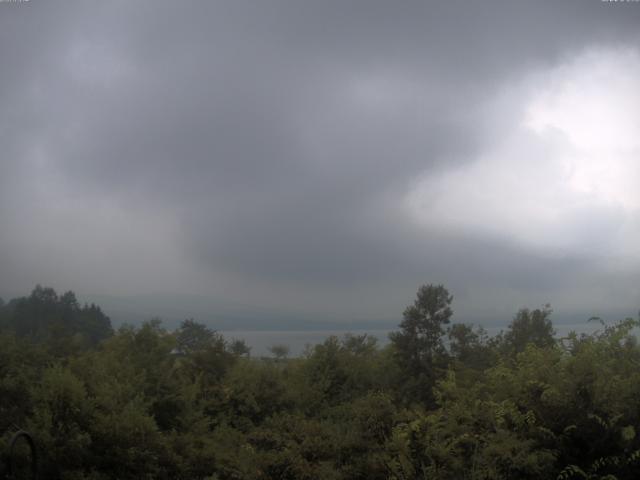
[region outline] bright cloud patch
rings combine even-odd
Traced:
[[[607,257],[640,258],[640,90],[637,85],[640,74],[640,57],[636,51],[591,51],[558,68],[531,76],[517,91],[521,104],[511,128],[487,151],[473,162],[438,175],[429,175],[420,180],[407,197],[407,204],[415,217],[430,228],[471,231],[509,238],[530,247],[564,253],[582,253]]]

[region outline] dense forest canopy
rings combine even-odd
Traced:
[[[640,319],[626,319],[590,335],[572,333],[564,338],[555,338],[551,307],[518,310],[507,330],[491,338],[480,326],[451,323],[453,298],[443,285],[423,285],[385,348],[378,347],[375,337],[360,335],[327,338],[323,343],[309,347],[303,356],[289,359],[286,345],[273,345],[271,357],[253,358],[248,345],[232,340],[189,318],[176,331],[167,331],[158,319],[113,330],[108,317],[95,305],[80,306],[72,291],[59,296],[53,289],[37,286],[29,296],[0,303],[0,425],[2,453],[12,432],[23,427],[34,434],[40,454],[40,474],[47,479],[513,479],[636,479],[640,473],[640,347],[634,334]]]
[[[11,330],[19,337],[25,337],[33,340],[48,341],[56,339],[72,338],[77,342],[95,345],[113,334],[110,320],[97,305],[93,304],[80,306],[75,295],[71,290],[59,296],[53,288],[47,288],[37,285],[28,297],[22,297],[13,299],[6,304],[0,299],[0,328]]]

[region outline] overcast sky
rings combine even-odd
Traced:
[[[444,283],[453,294],[456,318],[474,321],[509,318],[518,307],[551,303],[558,315],[636,313],[640,304],[640,3],[592,0],[535,2],[381,1],[71,1],[34,0],[0,6],[0,296],[27,294],[37,282],[84,296],[192,295],[211,305],[235,305],[256,315],[279,312],[303,319],[397,319],[422,283]]]

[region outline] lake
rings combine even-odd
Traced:
[[[290,356],[297,356],[302,354],[307,344],[315,345],[322,342],[332,335],[340,337],[348,333],[359,335],[366,334],[378,338],[378,344],[382,346],[388,343],[388,333],[398,329],[346,330],[331,329],[333,330],[281,330],[277,331],[271,330],[220,330],[226,339],[243,339],[251,348],[251,355],[256,356],[270,355],[268,348],[274,345],[287,345],[290,349]],[[553,325],[556,331],[556,337],[560,338],[566,336],[571,330],[580,333],[592,333],[603,328],[598,322],[583,322],[581,323]],[[489,335],[496,335],[501,330],[505,330],[506,326],[486,326],[485,328]]]

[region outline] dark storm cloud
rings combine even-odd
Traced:
[[[529,251],[503,240],[423,230],[413,224],[402,207],[402,199],[416,176],[460,166],[488,148],[503,131],[500,117],[485,121],[486,106],[504,84],[534,68],[549,66],[592,45],[637,44],[640,7],[589,2],[473,2],[186,2],[30,2],[26,4],[0,4],[0,78],[2,162],[0,219],[6,227],[0,237],[0,267],[4,266],[1,287],[10,288],[13,274],[27,283],[40,281],[38,265],[16,262],[15,257],[29,261],[28,249],[46,249],[47,226],[36,216],[61,194],[69,202],[91,205],[113,204],[136,215],[166,218],[179,233],[166,256],[181,252],[198,270],[199,292],[215,290],[216,278],[233,276],[250,291],[269,291],[269,282],[298,289],[371,286],[368,300],[378,308],[386,293],[393,310],[420,281],[445,281],[462,293],[480,284],[538,291],[566,286],[575,276],[599,273],[592,259],[571,254],[560,259]],[[92,222],[76,235],[58,234],[69,245],[51,265],[51,273],[71,250],[81,257],[92,254],[82,246]],[[111,290],[130,269],[93,261],[103,277],[91,287]],[[135,220],[111,221],[95,214],[111,232],[103,241],[119,247]],[[139,227],[135,242],[153,244],[159,233]],[[352,302],[347,294],[334,296],[336,311]],[[69,220],[82,227],[91,213],[80,212]],[[140,291],[165,287],[150,278]],[[70,272],[62,282],[72,285],[77,281]],[[42,238],[20,245],[25,236]],[[308,309],[320,308],[309,300]]]

